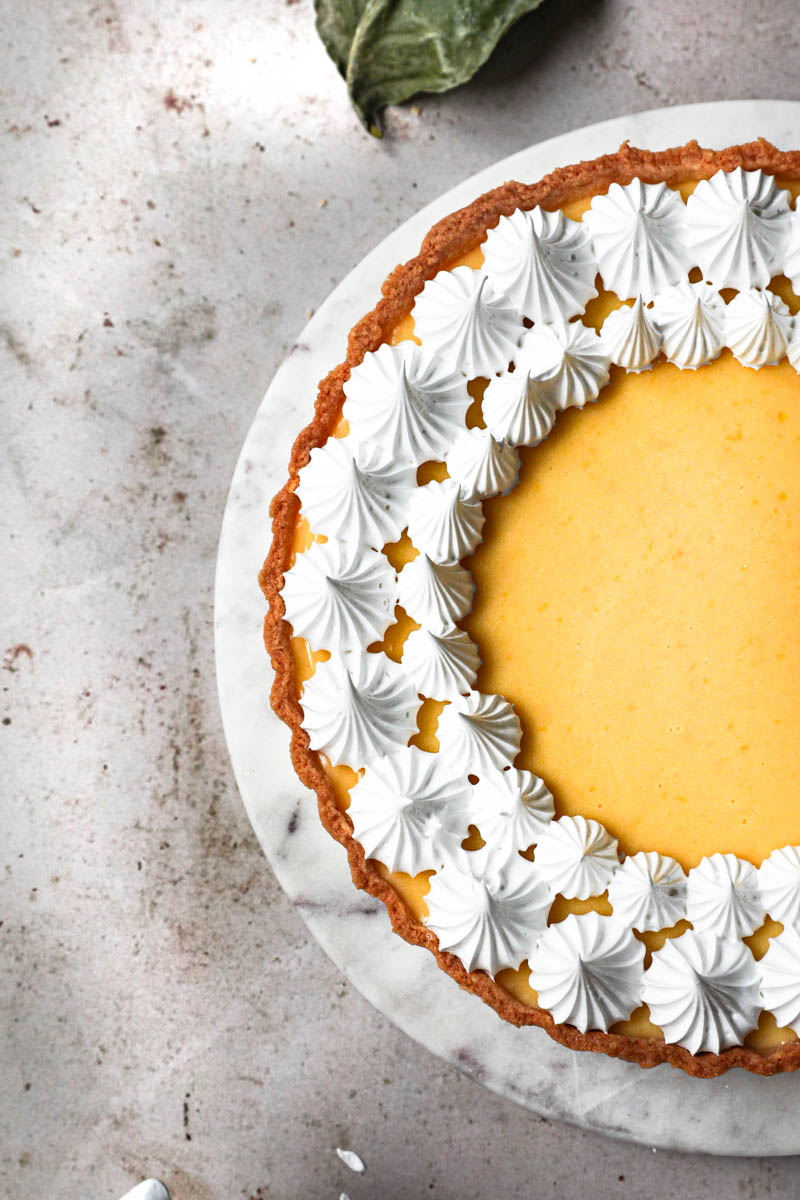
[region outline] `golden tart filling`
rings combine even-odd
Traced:
[[[483,652],[479,690],[506,695],[520,715],[525,735],[519,765],[542,774],[558,799],[559,811],[597,819],[615,833],[626,855],[656,847],[688,869],[720,849],[760,864],[778,845],[800,845],[800,380],[788,361],[747,372],[727,353],[692,373],[664,363],[645,375],[616,373],[593,409],[566,412],[542,445],[524,452],[520,483],[510,496],[487,501],[483,542],[468,564],[477,588],[474,608],[463,624]]]
[[[474,243],[447,257],[445,241],[394,315],[329,386],[323,424],[299,450],[262,581],[284,610],[267,619],[267,642],[279,667],[277,710],[295,726],[298,772],[319,791],[323,820],[349,848],[355,881],[385,898],[399,932],[436,950],[441,965],[513,1021],[540,1024],[569,1044],[713,1075],[736,1063],[766,1074],[800,1065],[790,1048],[800,1030],[800,637],[795,612],[800,586],[800,334],[793,325],[800,279],[800,220],[792,206],[800,186],[732,163],[653,181],[652,155],[645,170],[554,205],[502,206]]]

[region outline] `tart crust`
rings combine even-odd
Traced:
[[[344,400],[343,384],[367,352],[375,351],[409,309],[426,282],[479,243],[503,215],[538,205],[551,211],[583,197],[603,192],[615,181],[625,185],[637,176],[645,182],[675,185],[687,180],[708,178],[719,170],[758,169],[790,180],[800,180],[800,151],[781,152],[764,139],[714,152],[695,142],[660,152],[643,151],[624,143],[617,153],[561,168],[530,185],[509,181],[438,222],[427,234],[416,257],[397,267],[382,284],[382,300],[349,331],[346,359],[321,381],[313,420],[298,436],[291,451],[288,482],[270,504],[273,540],[258,580],[269,605],[264,625],[264,640],[275,674],[271,695],[272,709],[291,730],[291,758],[300,780],[317,794],[320,816],[328,832],[346,848],[354,884],[385,903],[394,931],[410,943],[427,948],[435,955],[438,965],[463,988],[477,995],[505,1020],[517,1026],[538,1025],[556,1041],[572,1049],[599,1052],[649,1068],[665,1062],[695,1077],[717,1077],[735,1066],[766,1077],[800,1068],[800,1041],[778,1046],[766,1052],[740,1046],[718,1053],[697,1053],[654,1039],[600,1031],[582,1033],[572,1026],[556,1023],[549,1013],[518,1001],[484,971],[467,971],[456,956],[439,950],[437,936],[413,917],[401,898],[353,838],[351,820],[337,806],[334,790],[317,752],[310,749],[308,733],[300,726],[303,717],[291,644],[292,634],[280,593],[290,561],[295,526],[300,507],[297,496],[298,472],[307,463],[312,449],[325,443],[336,425]]]

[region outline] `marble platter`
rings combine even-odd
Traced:
[[[665,1067],[646,1072],[634,1065],[565,1050],[536,1028],[516,1030],[438,971],[431,955],[394,936],[382,905],[353,888],[345,854],[320,825],[314,796],[300,785],[289,763],[288,731],[269,710],[270,668],[260,640],[265,605],[255,578],[269,542],[268,503],[285,481],[290,446],[296,434],[310,419],[318,380],[343,357],[347,330],[378,299],[380,283],[395,265],[413,255],[426,231],[436,220],[507,179],[535,180],[555,167],[615,150],[623,140],[656,150],[694,138],[714,148],[764,135],[783,149],[798,145],[800,102],[738,101],[653,110],[583,128],[528,148],[478,173],[428,205],[383,241],[338,286],[307,325],[267,391],[244,444],[232,482],[221,533],[216,580],[215,634],[219,691],[224,726],[235,774],[250,820],[278,878],[317,941],[364,996],[413,1038],[484,1086],[541,1114],[614,1136],[660,1147],[731,1155],[800,1154],[800,1127],[794,1115],[800,1094],[800,1073],[766,1080],[737,1071],[711,1081],[696,1080]]]

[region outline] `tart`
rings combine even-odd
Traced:
[[[566,1046],[712,1077],[736,1066],[768,1076],[800,1067],[800,633],[795,613],[800,592],[800,299],[800,156],[760,141],[715,152],[695,144],[654,154],[632,148],[556,171],[535,184],[507,183],[433,226],[416,257],[389,275],[379,302],[350,332],[346,358],[320,384],[314,419],[294,442],[287,483],[272,503],[273,541],[259,579],[266,597],[265,643],[275,669],[272,708],[291,727],[294,770],[318,798],[322,823],[347,850],[354,883],[384,901],[396,933],[435,954],[440,967],[514,1025],[537,1025]]]

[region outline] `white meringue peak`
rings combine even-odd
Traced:
[[[599,822],[579,816],[565,816],[552,822],[544,832],[537,845],[534,858],[541,876],[550,888],[552,895],[561,894],[568,898],[585,899],[605,892],[619,866],[618,843]]]
[[[722,297],[711,284],[704,282],[691,283],[687,279],[655,296],[651,317],[661,333],[663,352],[668,361],[682,369],[695,369],[715,359],[723,349],[726,306]]]
[[[515,854],[501,863],[497,856],[491,857],[478,850],[447,861],[432,878],[426,901],[428,908],[427,926],[438,936],[439,949],[456,955],[468,971],[479,969],[494,975],[502,969],[519,967],[537,933],[546,927],[549,898],[537,875],[532,863]]]
[[[793,290],[797,293],[800,289],[800,208],[796,208],[790,211],[789,220],[789,230],[783,265],[783,273],[790,279]]]
[[[524,334],[516,358],[516,371],[526,370],[537,378],[546,397],[556,409],[561,410],[571,407],[583,408],[587,402],[596,400],[602,387],[608,382],[611,356],[597,331],[577,321],[567,323],[543,324],[535,325]]]
[[[651,964],[644,974],[642,998],[649,1008],[652,1021],[662,1029],[667,1042],[680,1044],[692,1053],[707,1052],[719,1053],[723,1049],[741,1044],[744,1038],[757,1024],[761,1008],[759,1000],[759,972],[751,951],[741,941],[718,938],[714,934],[688,931],[678,937],[667,940],[661,949],[653,953]]]
[[[466,412],[473,400],[467,390],[467,381],[461,373],[443,370],[436,358],[425,359],[419,346],[410,340],[395,346],[382,344],[377,351],[367,353],[361,363],[353,368],[343,387],[346,397],[342,415],[349,423],[351,437],[359,442],[374,442],[391,451],[392,461],[404,461],[416,465],[429,460],[441,460],[457,435],[464,427]]]
[[[426,753],[414,747],[408,747],[367,764],[363,775],[351,790],[347,813],[353,824],[353,836],[362,845],[366,857],[379,860],[391,871],[400,871],[415,875],[424,869],[437,869],[445,861],[460,853],[461,843],[467,835],[470,820],[467,808],[471,793],[470,786],[446,767],[438,755]]]
[[[759,171],[747,171],[737,168],[731,172],[719,171],[709,179],[701,181],[688,199],[686,206],[687,237],[693,260],[705,277],[718,288],[730,287],[742,290],[755,286],[763,288],[780,269],[789,240],[789,192],[778,188],[773,177]]]
[[[567,218],[560,211],[548,212],[537,206],[531,210],[516,210],[509,217],[501,216],[498,225],[489,231],[483,246],[484,260],[483,269],[498,292],[505,294],[514,304],[518,314],[535,322],[567,319],[583,311],[589,301],[598,294],[594,284],[597,268],[587,232],[581,224]]]
[[[554,801],[552,795],[542,780],[528,771],[512,768],[508,770],[485,770],[472,789],[470,805],[471,820],[477,827],[488,846],[501,848],[505,852],[524,851],[537,841],[554,817]]]
[[[480,663],[480,656],[478,648],[465,632],[456,627],[437,633],[422,628],[410,634],[404,645],[402,665],[420,695],[443,701],[470,691],[475,683]]]
[[[772,919],[794,928],[800,932],[800,847],[788,846],[773,851],[762,863],[758,871],[758,884],[762,901],[767,912]]]
[[[408,616],[425,628],[441,633],[462,618],[471,610],[475,586],[470,573],[457,562],[445,563],[436,562],[427,554],[421,553],[403,567],[398,578],[399,601]]]
[[[282,595],[285,607],[285,619],[292,625],[293,635],[305,638],[314,649],[336,649],[345,654],[364,649],[371,643],[380,640],[394,618],[394,609],[398,599],[398,582],[396,573],[383,555],[363,546],[354,546],[332,539],[325,543],[313,543],[304,553],[298,554],[294,564],[285,574]]]
[[[314,533],[380,549],[382,545],[399,537],[406,524],[410,500],[416,484],[415,470],[409,465],[393,463],[379,447],[356,443],[351,437],[340,439],[331,437],[323,446],[312,449],[309,462],[300,470],[297,491],[303,513]]]
[[[710,932],[721,938],[740,938],[752,934],[763,922],[766,912],[758,887],[758,873],[753,865],[731,854],[716,853],[702,859],[699,865],[689,871],[688,880],[686,915],[697,933]]]
[[[795,318],[793,325],[792,334],[787,349],[787,356],[790,363],[795,370],[800,374],[800,322]]]
[[[468,695],[456,697],[443,709],[438,721],[437,735],[441,754],[449,764],[467,774],[473,773],[479,776],[488,770],[512,765],[520,750],[522,733],[519,719],[512,706],[504,697],[472,691]]]
[[[449,476],[459,484],[463,495],[470,500],[478,500],[510,492],[518,481],[520,463],[518,454],[513,446],[497,440],[488,429],[473,428],[463,430],[457,435],[445,457]]]
[[[459,484],[453,479],[444,479],[416,488],[411,495],[408,510],[408,534],[416,548],[438,562],[454,562],[473,552],[479,543],[484,522],[484,516],[481,504],[465,498]]]
[[[303,710],[302,727],[308,732],[310,748],[325,754],[333,766],[344,763],[356,770],[372,759],[403,748],[416,730],[416,715],[420,702],[405,672],[382,654],[362,654],[349,663],[334,655],[327,661],[317,663],[314,674],[304,683],[300,703]]]
[[[787,929],[771,940],[768,949],[758,964],[761,981],[760,994],[764,1008],[775,1016],[779,1028],[790,1028],[800,1035],[800,932],[796,929]]]
[[[415,334],[421,341],[425,358],[436,358],[447,371],[462,371],[467,378],[485,377],[507,368],[514,355],[519,338],[524,328],[511,301],[504,295],[496,293],[485,275],[466,266],[460,266],[451,271],[440,271],[433,279],[428,281],[416,299],[412,312],[415,324]]]
[[[643,972],[644,946],[622,922],[590,912],[580,916],[573,914],[546,929],[529,955],[530,985],[537,993],[540,1006],[550,1012],[556,1022],[573,1025],[582,1032],[592,1029],[606,1031],[618,1021],[627,1019],[639,1005]]]
[[[687,878],[680,864],[672,858],[653,851],[642,852],[626,857],[615,873],[608,887],[608,896],[615,917],[641,932],[648,930],[658,930],[672,926],[685,917]]]
[[[744,366],[756,369],[765,365],[775,364],[786,354],[792,330],[793,321],[789,308],[783,300],[772,292],[750,289],[738,293],[727,306],[725,314],[725,341],[737,360]]]
[[[487,426],[494,437],[512,446],[536,446],[551,432],[556,418],[556,411],[551,399],[552,389],[536,373],[519,365],[514,372],[504,373],[491,379],[484,393],[482,405],[483,416]],[[547,370],[554,367],[550,363]]]
[[[679,194],[663,183],[649,184],[635,179],[625,186],[612,182],[607,194],[594,197],[582,220],[591,235],[592,245],[606,289],[625,299],[640,295],[647,300],[682,278],[691,264],[686,238],[685,207]]]
[[[609,314],[602,326],[601,335],[614,363],[629,372],[636,373],[650,369],[661,348],[661,335],[643,304],[642,299],[639,295],[632,306],[624,305]]]

